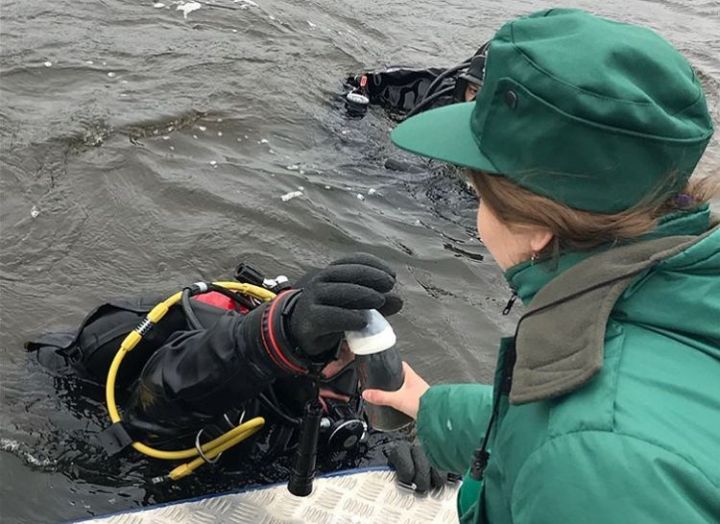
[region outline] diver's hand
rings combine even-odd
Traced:
[[[420,399],[425,392],[430,388],[429,384],[421,377],[404,361],[403,366],[405,378],[403,385],[396,391],[391,392],[375,389],[366,389],[362,394],[364,400],[376,405],[384,405],[389,406],[408,415],[414,419],[417,419]]]
[[[398,441],[386,452],[388,464],[395,469],[398,483],[402,486],[424,494],[431,489],[441,488],[447,481],[448,475],[432,467],[427,457],[419,444],[405,441]]]
[[[323,269],[311,271],[299,280],[295,287],[303,289],[289,314],[289,334],[302,354],[310,359],[322,361],[334,358],[337,349],[345,331],[359,330],[365,327],[366,322],[359,310],[376,309],[383,315],[388,316],[399,311],[402,306],[402,301],[398,296],[391,292],[395,284],[395,272],[377,257],[367,254],[356,254],[335,261]]]

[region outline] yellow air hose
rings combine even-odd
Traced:
[[[133,442],[132,447],[138,451],[151,457],[166,460],[182,460],[192,458],[193,460],[175,468],[167,476],[173,481],[188,475],[205,462],[216,457],[224,451],[250,437],[264,425],[265,421],[263,417],[255,417],[237,426],[215,439],[200,446],[202,453],[196,448],[173,451],[168,451],[156,449],[140,442]],[[125,337],[109,368],[106,384],[106,402],[112,424],[122,422],[115,398],[115,382],[120,365],[126,354],[132,350],[149,330],[163,318],[170,308],[181,300],[183,292],[177,292],[153,308],[139,325]],[[269,301],[276,297],[274,293],[262,287],[236,282],[214,282],[213,285],[244,294],[265,301]]]

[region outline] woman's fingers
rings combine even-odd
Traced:
[[[383,405],[391,407],[406,414],[416,420],[419,407],[420,398],[429,388],[428,383],[421,377],[405,362],[403,362],[403,367],[405,378],[403,385],[396,391],[391,392],[375,389],[370,389],[363,391],[363,397],[366,401],[376,405]]]

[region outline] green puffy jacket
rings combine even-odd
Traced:
[[[422,396],[417,423],[418,436],[430,460],[440,469],[466,473],[458,499],[460,522],[519,523],[720,523],[720,229],[706,206],[698,211],[672,214],[664,219],[654,233],[638,242],[589,254],[564,255],[553,272],[543,265],[520,264],[505,275],[518,294],[529,305],[513,337],[502,340],[494,387],[474,384],[433,386]],[[488,459],[485,467],[477,463],[476,480],[469,473],[475,450],[481,446],[494,407],[495,415],[487,442]]]

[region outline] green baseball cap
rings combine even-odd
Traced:
[[[669,194],[682,190],[709,142],[713,128],[703,92],[691,66],[673,46],[649,28],[607,20],[577,9],[551,9],[513,20],[502,27],[490,42],[483,85],[474,102],[456,104],[421,113],[401,123],[390,135],[396,145],[411,152],[491,174],[502,175],[533,192],[581,210],[608,213],[623,211],[660,191]]]

